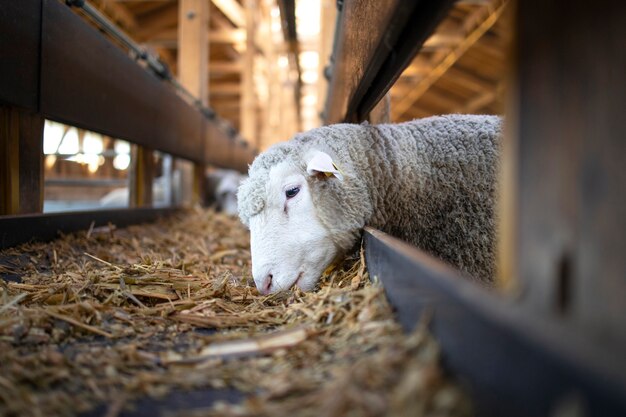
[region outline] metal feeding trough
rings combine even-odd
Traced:
[[[436,379],[446,390],[447,411],[468,412],[459,385],[470,395],[475,416],[626,416],[626,293],[624,168],[626,123],[622,113],[626,107],[624,41],[626,37],[626,8],[619,2],[601,1],[591,7],[583,2],[497,1],[467,38],[480,36],[505,7],[511,7],[516,32],[511,53],[513,70],[503,146],[499,221],[500,240],[498,285],[484,289],[423,252],[377,230],[365,229],[363,254],[369,275],[385,289],[365,281],[365,265],[355,264],[328,276],[320,293],[259,297],[248,280],[245,230],[213,216],[214,241],[208,228],[199,241],[216,246],[190,249],[192,265],[158,251],[156,226],[145,226],[152,240],[141,240],[141,233],[120,227],[173,214],[179,222],[213,214],[150,207],[150,163],[139,164],[132,184],[134,208],[70,214],[41,214],[43,118],[85,128],[192,161],[198,174],[208,163],[244,171],[258,151],[246,143],[212,111],[173,87],[169,73],[131,41],[126,42],[153,72],[146,70],[60,1],[44,0],[25,2],[4,1],[0,11],[0,53],[0,130],[1,179],[0,268],[4,296],[0,311],[17,313],[0,319],[0,327],[13,326],[0,342],[13,349],[42,353],[33,364],[87,364],[86,352],[96,352],[93,361],[108,359],[106,348],[119,339],[126,343],[125,360],[155,372],[175,369],[176,392],[145,389],[150,396],[169,395],[140,409],[179,410],[212,405],[217,400],[236,401],[256,383],[267,388],[257,398],[288,398],[288,392],[313,390],[277,373],[272,381],[232,379],[242,386],[224,386],[229,374],[247,371],[235,358],[276,359],[317,347],[310,340],[327,336],[322,324],[343,320],[380,337],[371,357],[373,362],[355,360],[349,371],[377,387],[373,364],[386,364],[384,350],[392,347],[417,368],[422,382]],[[324,112],[325,123],[390,120],[387,93],[455,1],[369,1],[340,2],[331,62],[328,67],[329,91]],[[167,350],[129,343],[131,327],[140,311],[148,326],[177,325]],[[369,389],[349,378],[321,393],[330,399],[326,415],[341,415],[343,407],[358,406],[339,395]],[[103,242],[118,250],[115,232],[159,256],[124,261],[122,252],[105,253]],[[291,53],[296,54],[294,2],[282,1]],[[78,345],[62,344],[44,353],[36,347],[76,333],[91,335]],[[5,250],[27,242],[50,239],[81,229],[89,232],[47,245]],[[275,313],[258,312],[254,319],[234,313],[234,304],[269,307]],[[69,259],[54,246],[70,250],[79,268],[64,275],[54,268]],[[316,326],[278,328],[300,313]],[[453,50],[450,57],[425,77],[434,80],[455,59]],[[57,282],[25,282],[38,274],[63,278]],[[51,389],[73,377],[65,372],[56,380],[42,379]],[[289,412],[305,414],[306,403],[285,403]],[[252,324],[279,331],[261,336],[251,331]],[[40,310],[17,311],[22,302],[39,303]],[[99,306],[80,299],[80,291],[91,291]],[[298,359],[301,373],[316,367],[302,356]],[[427,357],[442,365],[423,375]],[[120,413],[125,399],[101,406]],[[202,255],[223,275],[200,267]],[[120,371],[102,362],[104,379]],[[215,333],[226,321],[231,319],[230,333]],[[430,347],[427,327],[437,340],[439,348]],[[210,412],[236,412],[224,404]],[[232,341],[245,328],[245,343]],[[371,389],[371,408],[381,390]],[[314,402],[321,392],[299,398]],[[128,310],[108,309],[115,301]],[[94,396],[109,397],[95,385]],[[391,319],[391,307],[404,331]],[[469,45],[461,41],[458,52]]]

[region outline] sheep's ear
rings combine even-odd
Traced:
[[[328,177],[334,176],[340,180],[343,180],[343,174],[339,168],[328,154],[320,151],[315,151],[308,154],[307,165],[307,174],[312,176],[321,175]]]

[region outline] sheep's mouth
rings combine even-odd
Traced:
[[[301,271],[298,276],[294,284],[296,286],[300,288],[301,288],[300,283],[301,280],[304,274],[304,271]]]

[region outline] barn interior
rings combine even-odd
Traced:
[[[0,9],[0,135],[0,358],[0,415],[408,415],[617,416],[626,414],[626,331],[625,201],[621,192],[626,183],[622,162],[626,125],[619,112],[626,107],[625,70],[626,7],[607,0],[589,10],[582,2],[489,0],[401,1],[261,0],[39,0],[23,3],[5,0]],[[225,173],[243,175],[256,155],[302,131],[335,123],[396,123],[448,113],[505,115],[500,172],[498,274],[495,288],[483,289],[422,251],[374,229],[365,229],[362,250],[323,277],[318,292],[262,296],[252,282],[248,232],[234,215],[215,211],[220,199],[209,182]]]

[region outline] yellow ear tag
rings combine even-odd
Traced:
[[[339,263],[334,263],[330,265],[324,270],[324,271],[322,275],[325,276],[329,275],[330,274],[337,268],[338,264]]]
[[[345,176],[345,173],[333,162],[332,164],[334,168],[338,171],[344,176]],[[328,173],[327,174],[328,176]]]

